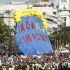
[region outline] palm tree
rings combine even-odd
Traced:
[[[64,27],[66,26],[62,27],[61,27],[60,31],[61,29],[61,39],[63,43],[64,41],[64,45],[65,44],[69,43],[69,39],[70,35],[69,36],[70,32],[70,27]]]
[[[63,45],[63,46],[67,44],[68,42],[70,45],[70,27],[62,26],[60,26],[59,30],[54,31],[52,35],[54,36],[55,44],[57,49],[58,48],[59,50],[59,45]]]

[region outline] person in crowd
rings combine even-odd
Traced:
[[[62,62],[60,62],[58,66],[58,70],[62,70]]]
[[[68,63],[64,62],[63,69],[63,70],[67,70],[68,68]]]

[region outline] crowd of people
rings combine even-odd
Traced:
[[[28,55],[30,56],[26,55],[22,55],[16,54],[17,55],[12,55],[8,57],[7,55],[1,56],[0,57],[0,69],[3,70],[70,70],[70,60],[69,59],[65,59],[61,58],[62,59],[57,58],[52,55],[32,55],[34,56]]]
[[[63,54],[59,54],[61,55],[57,56],[54,54],[49,54],[35,55],[22,55],[17,53],[13,54],[10,54],[10,51],[7,51],[10,49],[9,48],[5,49],[5,50],[0,52],[0,70],[70,70],[70,61],[69,56],[70,54],[68,54],[66,55],[65,53],[63,57]],[[67,57],[64,57],[65,55]]]

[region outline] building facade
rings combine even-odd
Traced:
[[[70,26],[70,0],[50,0],[51,2],[52,3],[53,3],[58,6],[58,8],[59,16],[63,17],[65,20],[65,24],[66,26]]]
[[[59,7],[59,15],[65,19],[65,24],[66,26],[70,26],[70,0],[60,0]]]
[[[4,18],[4,22],[8,25],[12,27],[16,26],[15,25],[15,23],[13,17],[13,12],[20,9],[28,8],[32,8],[33,7],[37,9],[42,12],[45,17],[46,20],[48,24],[48,28],[47,31],[48,29],[48,34],[50,34],[55,30],[57,29],[60,24],[64,23],[64,21],[63,17],[60,17],[63,15],[58,15],[61,13],[59,12],[58,11],[57,7],[48,2],[44,2],[46,3],[34,3],[36,4],[32,3],[26,3],[28,4],[24,3],[16,3],[6,4],[2,4],[0,5],[1,9],[0,7],[0,13],[4,15],[3,16],[2,18]]]

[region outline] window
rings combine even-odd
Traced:
[[[56,12],[54,12],[52,13],[56,15]]]
[[[66,17],[64,17],[64,21],[66,22]]]
[[[46,12],[43,12],[44,17],[46,14]]]
[[[67,3],[67,0],[61,0],[62,3]]]

